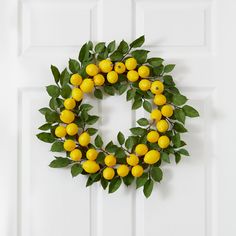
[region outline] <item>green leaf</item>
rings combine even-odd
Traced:
[[[144,194],[147,199],[151,194],[153,189],[153,181],[150,179],[148,179],[144,186],[143,191]]]
[[[123,177],[123,181],[126,186],[127,186],[131,185],[134,179],[133,175],[129,172],[129,174],[127,176]]]
[[[166,75],[164,76],[163,77],[164,83],[165,85],[174,86],[175,84],[171,75]]]
[[[96,162],[99,164],[103,164],[104,166],[104,162],[105,154],[103,152],[99,152],[98,156],[97,157]]]
[[[70,59],[69,62],[69,67],[70,71],[74,74],[79,72],[80,70],[80,65],[78,61],[74,59]]]
[[[178,153],[173,154],[175,155],[175,161],[177,165],[179,163],[181,159],[181,155]]]
[[[92,41],[89,41],[87,44],[89,50],[92,50],[93,49],[93,45]]]
[[[60,82],[62,86],[63,86],[69,83],[70,79],[70,75],[67,69],[65,68],[62,72],[60,78]]]
[[[88,179],[86,184],[86,188],[87,187],[91,185],[95,182],[99,181],[101,178],[101,173],[99,172],[97,173],[91,174]]]
[[[131,43],[130,42],[130,47],[133,48],[141,47],[145,41],[145,36],[144,35],[140,37],[135,40]]]
[[[188,105],[184,105],[186,106],[183,106],[183,110],[186,116],[191,117],[198,117],[199,115],[198,111],[192,107]]]
[[[92,105],[88,104],[84,104],[80,105],[80,111],[88,111],[92,109],[94,107]]]
[[[58,97],[60,94],[60,89],[55,85],[50,85],[46,87],[47,93],[50,95],[48,96],[54,97]]]
[[[101,148],[103,144],[103,143],[102,139],[100,135],[97,135],[95,139],[95,143],[96,147]]]
[[[128,83],[124,83],[126,84],[121,84],[119,87],[118,92],[119,90],[119,95],[123,94],[127,89],[128,85]]]
[[[167,73],[171,72],[173,70],[175,66],[174,64],[169,64],[170,65],[166,65],[164,68],[164,72]]]
[[[69,98],[71,94],[71,87],[68,85],[64,85],[61,90],[61,96],[64,98]]]
[[[102,42],[98,43],[95,47],[95,51],[96,53],[100,53],[104,51],[105,47],[105,42]]]
[[[51,124],[47,123],[43,125],[38,128],[39,129],[45,131],[50,129],[51,128]]]
[[[74,177],[82,173],[83,169],[81,165],[82,164],[75,163],[77,164],[74,164],[71,168],[71,173],[72,177]]]
[[[123,145],[125,141],[125,138],[122,132],[119,132],[117,136],[117,139],[120,145]]]
[[[60,168],[67,167],[68,165],[72,163],[72,161],[70,159],[61,157],[56,157],[56,159],[51,162],[49,166],[52,168]]]
[[[163,175],[162,170],[158,167],[152,167],[151,172],[151,176],[154,181],[160,182],[162,179]]]
[[[107,47],[108,51],[109,52],[113,52],[115,49],[115,40],[111,42],[110,42]]]
[[[149,58],[147,61],[149,64],[155,67],[160,66],[164,60],[161,58]]]
[[[111,181],[109,185],[109,189],[108,192],[111,193],[115,192],[120,186],[122,182],[120,177],[116,177],[112,180]]]
[[[133,104],[132,105],[132,110],[135,110],[141,107],[142,105],[142,99],[141,98],[139,99],[135,99]]]
[[[92,136],[97,133],[98,129],[92,128],[88,128],[87,131],[90,136]]]
[[[180,147],[181,146],[181,142],[180,135],[181,134],[177,133],[172,137],[172,141],[175,147]]]
[[[164,162],[170,163],[170,159],[168,154],[165,152],[161,152],[161,160],[166,161]]]
[[[51,70],[54,77],[55,82],[58,83],[60,78],[60,73],[57,67],[53,65],[51,65]]]
[[[115,91],[114,87],[110,86],[105,86],[104,88],[104,92],[108,94],[108,95],[112,95],[112,97],[115,93]]]
[[[173,128],[174,129],[178,132],[182,133],[187,132],[187,130],[182,124],[175,122]]]
[[[55,139],[51,133],[41,132],[43,133],[40,133],[36,135],[38,139],[39,139],[44,142],[48,143],[52,143],[56,140]]]
[[[181,109],[175,109],[174,112],[174,116],[176,119],[177,120],[184,124],[185,122],[185,114],[183,110]]]
[[[81,48],[79,55],[79,61],[82,62],[86,61],[89,57],[89,48],[86,42]]]
[[[149,101],[145,100],[143,103],[143,107],[147,112],[151,113],[152,109],[152,105]]]
[[[137,139],[137,138],[133,136],[129,136],[125,142],[125,147],[128,149],[132,149],[134,145],[136,145],[138,140]]]
[[[140,127],[133,127],[135,128],[131,128],[130,130],[132,133],[132,134],[136,135],[140,135],[140,136],[145,134],[146,133],[146,129],[144,129]]]
[[[109,181],[103,178],[101,178],[101,184],[104,190],[107,188],[109,182],[107,182]]]
[[[189,156],[189,152],[185,149],[181,148],[183,149],[179,149],[177,152],[180,154],[187,156]]]
[[[153,74],[156,76],[160,76],[162,74],[164,67],[165,66],[161,65],[157,67],[154,67],[153,70]]]
[[[39,112],[44,115],[48,112],[52,112],[50,111],[52,110],[46,107],[39,109]]]
[[[95,89],[94,92],[94,96],[99,99],[103,99],[103,94],[101,90],[99,89]]]
[[[57,112],[51,111],[49,113],[49,111],[45,114],[45,118],[48,123],[54,123],[58,121],[59,119],[59,114]]]
[[[124,54],[128,52],[129,48],[128,44],[127,43],[127,42],[123,41],[125,40],[122,40],[119,45],[117,49],[119,51],[123,53],[121,54]]]
[[[89,116],[87,112],[87,111],[84,110],[82,111],[80,116],[83,121],[86,122],[88,120]]]
[[[174,96],[173,94],[173,103],[178,106],[180,106],[186,103],[187,102],[187,98],[183,95],[179,94],[175,94]]]
[[[53,143],[51,147],[51,151],[54,152],[60,152],[64,151],[64,147],[63,144],[65,143],[58,141],[57,141]]]
[[[140,187],[144,186],[148,179],[148,173],[143,173],[143,175],[137,178],[136,181],[136,188],[140,188]]]
[[[132,100],[135,96],[136,90],[132,88],[133,89],[129,89],[127,92],[126,99],[127,101]]]
[[[147,59],[147,55],[149,51],[145,50],[134,50],[136,51],[132,51],[131,54],[137,61],[140,65],[141,64],[145,63]]]
[[[115,152],[115,156],[118,158],[125,158],[126,156],[126,155],[123,149],[121,148],[117,148]]]
[[[89,116],[87,120],[86,119],[86,123],[89,125],[92,125],[96,123],[98,121],[99,117],[94,115],[90,116]]]
[[[148,126],[149,124],[149,123],[148,119],[144,118],[140,118],[137,122],[140,126]]]
[[[123,57],[123,56],[122,52],[118,51],[114,51],[110,56],[111,61],[120,61]]]

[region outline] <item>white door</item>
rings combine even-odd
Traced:
[[[140,236],[190,236],[236,236],[235,214],[236,210],[235,170],[236,162],[234,147],[236,138],[235,119],[235,73],[236,31],[234,25],[236,21],[236,2],[231,0],[90,0],[1,0],[0,5],[0,66],[1,70],[0,113],[1,132],[0,139],[1,153],[0,176],[0,236],[107,236],[111,235]],[[42,143],[35,136],[38,127],[44,120],[37,110],[46,105],[48,100],[44,87],[52,82],[50,65],[54,64],[61,68],[66,66],[69,58],[76,58],[81,45],[88,40],[96,41],[125,40],[129,41],[143,34],[147,37],[145,47],[150,50],[152,55],[165,58],[167,62],[177,64],[173,74],[177,84],[190,99],[189,103],[197,108],[201,115],[199,119],[192,119],[186,124],[190,132],[185,136],[191,155],[176,166],[173,160],[171,165],[164,165],[164,181],[156,186],[150,199],[145,199],[141,191],[130,188],[122,187],[116,193],[108,195],[98,184],[89,188],[85,188],[85,177],[71,178],[68,169],[50,169],[47,164],[53,159],[48,145]],[[125,97],[109,97],[102,101],[93,101],[94,109],[102,118],[99,128],[106,140],[114,139],[119,129],[126,134],[138,116],[142,116],[142,112],[131,112],[130,104],[125,101]]]

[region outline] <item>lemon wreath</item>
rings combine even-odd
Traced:
[[[61,73],[53,64],[51,69],[56,85],[50,85],[46,87],[47,92],[51,98],[49,102],[49,107],[45,107],[38,110],[45,116],[46,122],[38,129],[45,131],[36,135],[41,141],[52,143],[51,152],[64,152],[64,157],[58,156],[50,163],[50,167],[55,168],[69,167],[73,177],[82,174],[88,176],[86,187],[99,181],[104,189],[108,188],[109,193],[115,192],[120,186],[122,182],[126,185],[131,185],[134,180],[137,188],[143,187],[144,196],[149,197],[153,189],[154,182],[161,182],[163,174],[161,168],[162,162],[170,163],[172,155],[175,159],[176,164],[180,161],[182,156],[189,156],[188,151],[182,147],[187,144],[181,139],[181,133],[188,132],[184,125],[186,117],[199,117],[197,110],[186,104],[187,98],[179,92],[170,73],[175,68],[173,64],[163,65],[163,59],[157,57],[147,58],[148,51],[140,48],[145,40],[143,35],[129,44],[122,39],[117,48],[114,40],[107,45],[103,42],[97,43],[95,47],[91,41],[83,45],[79,53],[79,60],[69,59],[69,71],[66,67]],[[127,138],[119,131],[116,142],[111,141],[105,145],[100,134],[91,141],[91,137],[99,131],[91,126],[99,120],[98,116],[89,114],[92,106],[83,102],[84,96],[88,93],[93,93],[95,99],[103,99],[104,93],[112,96],[118,93],[120,95],[126,92],[126,101],[132,101],[132,110],[142,107],[150,114],[148,118],[144,117],[136,121],[139,126],[130,129],[131,135]]]

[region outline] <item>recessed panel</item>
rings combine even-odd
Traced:
[[[162,46],[177,47],[182,46],[186,47],[193,46],[204,46],[206,42],[206,18],[206,7],[201,5],[182,3],[174,4],[168,4],[158,3],[158,1],[149,1],[148,3],[143,1],[138,1],[136,4],[136,35],[145,34],[146,38],[146,42],[148,46]]]

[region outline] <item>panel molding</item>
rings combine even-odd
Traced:
[[[81,47],[85,41],[97,39],[97,32],[98,28],[97,24],[98,6],[100,0],[94,0],[88,1],[84,0],[79,2],[71,1],[69,5],[68,2],[59,2],[49,1],[45,2],[39,1],[22,1],[18,3],[19,12],[18,49],[19,55],[31,52],[38,53],[42,50],[47,51],[53,49],[60,50]],[[71,15],[66,14],[64,19],[59,13],[55,16],[56,11],[63,13],[63,11],[71,11]],[[55,26],[57,20],[59,25],[61,23],[66,26],[60,29],[60,25],[57,27]],[[80,19],[80,13],[85,14],[86,19]],[[48,29],[51,25],[52,32]],[[53,15],[49,15],[51,11]],[[35,19],[35,22],[32,20]],[[87,25],[83,24],[87,23]]]

